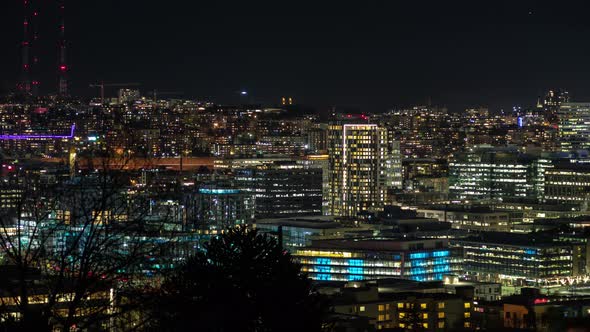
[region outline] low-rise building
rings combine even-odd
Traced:
[[[445,274],[458,273],[461,269],[460,259],[451,254],[447,239],[396,239],[378,238],[360,239],[341,239],[312,241],[311,246],[295,250],[294,257],[302,266],[302,270],[315,280],[333,281],[338,280],[365,280],[395,277],[419,281],[442,280]]]
[[[472,275],[483,281],[492,281],[521,286],[532,285],[558,286],[565,279],[577,276],[574,270],[574,266],[578,265],[581,258],[575,255],[577,246],[585,246],[585,244],[577,244],[560,241],[555,241],[553,237],[529,234],[521,234],[502,232],[482,232],[477,235],[466,238],[452,240],[453,244],[462,248],[465,274]]]
[[[377,330],[398,328],[413,331],[445,331],[451,329],[468,329],[472,327],[471,318],[473,310],[473,299],[462,294],[407,292],[386,293],[381,292],[374,286],[368,284],[355,287],[342,288],[341,295],[334,297],[333,312],[337,314],[343,314],[367,317]]]

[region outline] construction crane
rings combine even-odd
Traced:
[[[141,84],[137,83],[107,83],[101,82],[99,83],[90,84],[91,89],[92,88],[96,88],[96,87],[100,88],[100,90],[101,104],[104,105],[105,93],[105,87],[125,87],[138,86]]]
[[[183,95],[184,93],[184,91],[160,91],[155,89],[151,92],[153,95],[153,99],[155,103],[157,100],[157,96],[160,95]]]

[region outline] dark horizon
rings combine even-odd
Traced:
[[[581,3],[547,4],[535,1],[497,2],[487,4],[462,2],[442,3],[427,1],[411,4],[388,4],[377,2],[352,5],[334,2],[319,4],[290,1],[280,3],[261,2],[255,3],[165,4],[153,2],[108,0],[99,2],[67,3],[66,29],[72,94],[83,96],[97,95],[97,91],[88,87],[91,82],[139,82],[143,93],[155,89],[162,91],[184,91],[185,96],[225,103],[239,101],[238,91],[247,90],[251,102],[269,104],[278,103],[281,96],[291,96],[299,103],[323,110],[339,106],[370,112],[382,112],[397,106],[431,103],[448,106],[453,112],[469,106],[489,106],[491,110],[510,109],[513,105],[530,106],[548,89],[566,88],[574,101],[590,98],[588,77],[590,65],[586,58],[590,45],[578,42],[587,38],[589,25],[584,17],[588,5]],[[19,43],[21,39],[22,3],[10,0],[0,15],[0,40],[5,51],[0,54],[0,88],[4,93],[13,89],[18,76]],[[57,51],[54,8],[41,8],[44,24],[41,32],[42,48],[42,93],[56,92],[55,64]]]

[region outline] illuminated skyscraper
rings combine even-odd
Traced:
[[[399,145],[395,145],[388,138],[387,130],[375,124],[361,124],[362,120],[367,121],[365,116],[359,118],[339,120],[330,124],[328,136],[329,144],[328,148],[329,154],[330,174],[329,210],[331,214],[336,216],[353,217],[362,212],[381,211],[388,198],[388,189],[401,184],[398,177],[394,176],[395,171],[401,174],[401,160],[394,157],[394,145],[398,149],[397,154],[399,158]]]
[[[577,150],[590,150],[590,103],[562,103],[557,113],[558,121],[558,137],[560,150],[566,152]]]

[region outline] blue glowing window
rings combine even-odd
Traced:
[[[317,274],[316,277],[317,280],[331,280],[331,274]]]
[[[525,254],[530,255],[535,255],[537,254],[537,250],[535,249],[525,249]]]
[[[410,255],[410,259],[421,259],[428,258],[430,256],[429,253],[425,252],[419,252],[417,253],[411,253]]]
[[[348,278],[348,280],[352,281],[357,280],[362,280],[365,278],[361,275],[349,275]]]
[[[318,272],[328,273],[331,272],[331,268],[328,266],[315,266],[315,270]]]
[[[433,261],[434,265],[448,264],[449,263],[449,259],[447,258],[435,258]]]
[[[401,255],[397,254],[393,256],[393,259],[397,261],[401,260]]]
[[[445,251],[434,251],[432,254],[433,257],[445,257],[449,256],[449,251],[447,250],[443,250]]]
[[[350,266],[362,266],[364,265],[364,261],[360,259],[349,259],[348,262]]]
[[[415,267],[424,266],[426,265],[425,261],[422,259],[415,259],[417,260],[413,260],[411,266]]]
[[[349,267],[348,271],[350,272],[348,273],[355,274],[362,274],[364,273],[364,269],[359,267]]]
[[[450,266],[448,265],[436,265],[438,266],[434,266],[433,271],[438,273],[442,272],[446,272],[450,271]]]
[[[316,258],[316,264],[321,265],[331,265],[331,259],[327,258]]]

